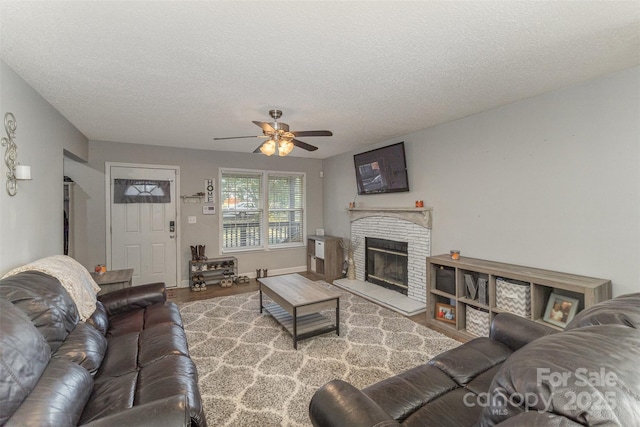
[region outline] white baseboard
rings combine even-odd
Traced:
[[[306,272],[307,268],[305,264],[304,266],[299,266],[283,268],[279,269],[268,269],[268,275],[273,276],[286,274],[290,274],[302,272]],[[255,270],[251,272],[241,273],[238,275],[242,276],[246,276],[250,278],[257,278],[256,272]],[[189,280],[187,279],[181,281],[178,287],[181,288],[189,288]]]
[[[307,268],[305,264],[304,266],[300,266],[290,267],[278,269],[268,269],[268,276],[273,276],[286,274],[290,274],[302,272],[306,272]],[[239,276],[247,276],[250,278],[257,278],[256,271],[245,273],[240,273]]]

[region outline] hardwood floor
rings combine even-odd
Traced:
[[[226,296],[256,291],[260,288],[256,279],[250,279],[250,283],[234,284],[233,286],[224,288],[217,285],[208,286],[206,290],[197,292],[192,291],[188,288],[175,288],[167,290],[168,299],[174,302],[186,302],[202,300],[217,297]],[[426,318],[426,313],[418,314],[407,318],[417,323],[428,327],[453,338],[446,330],[441,330],[427,325]],[[321,275],[309,272],[297,273],[314,281],[324,279]]]

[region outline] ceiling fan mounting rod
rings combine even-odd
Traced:
[[[269,115],[275,120],[279,119],[282,115],[282,111],[277,109],[271,109],[273,110],[269,110]]]

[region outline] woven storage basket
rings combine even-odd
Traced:
[[[489,313],[483,310],[477,309],[467,305],[466,310],[466,331],[471,334],[480,337],[488,337],[490,330],[490,324]]]
[[[529,317],[531,313],[531,300],[530,283],[512,281],[501,278],[496,278],[496,306],[501,309],[505,310],[520,316]]]

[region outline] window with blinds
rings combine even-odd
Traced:
[[[263,230],[263,207],[264,203],[263,190],[263,174],[247,172],[229,172],[223,171],[221,175],[221,198],[222,204],[221,208],[222,216],[222,243],[223,249],[258,249],[264,247]]]
[[[222,249],[231,251],[236,250],[253,250],[267,247],[272,248],[303,245],[304,239],[304,174],[296,173],[245,171],[222,170],[220,180],[222,223]]]
[[[270,173],[268,175],[268,242],[271,247],[278,246],[285,246],[293,244],[301,244],[303,241],[304,195],[304,184],[303,176],[299,174],[295,175],[289,175]]]

